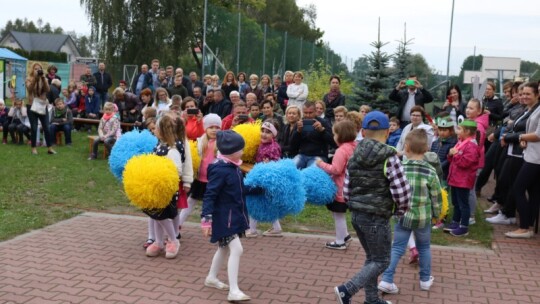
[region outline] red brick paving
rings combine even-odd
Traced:
[[[142,217],[116,216],[104,214],[88,213],[31,233],[0,243],[0,303],[187,303],[225,303],[227,292],[204,287],[203,283],[216,247],[202,237],[199,227],[188,225],[183,229],[182,245],[178,259],[168,260],[163,257],[147,258],[141,245],[146,235],[146,219]],[[384,298],[398,304],[413,303],[483,303],[487,304],[540,303],[540,236],[529,240],[505,240],[503,233],[510,228],[501,226],[495,228],[493,250],[440,247],[433,247],[432,271],[436,280],[430,292],[419,291],[417,268],[407,265],[405,258],[397,269],[396,282],[401,291],[399,295],[385,295]],[[333,288],[354,274],[362,265],[364,256],[358,242],[354,241],[347,251],[332,251],[322,247],[329,237],[288,234],[282,238],[270,238],[242,239],[244,250],[240,272],[240,287],[254,299],[249,303],[336,303]],[[354,303],[363,303],[363,290],[354,299]],[[226,275],[223,271],[219,277],[226,281]]]

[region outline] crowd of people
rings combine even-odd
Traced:
[[[229,291],[228,299],[232,301],[250,300],[238,287],[239,260],[243,250],[240,237],[283,237],[282,228],[278,219],[263,233],[257,231],[257,221],[249,217],[245,203],[245,193],[261,194],[265,189],[248,189],[241,180],[230,177],[239,175],[244,139],[231,130],[241,124],[260,123],[261,141],[255,158],[257,163],[267,163],[285,158],[292,159],[299,170],[316,165],[329,174],[337,186],[334,201],[326,206],[335,222],[335,239],[323,245],[332,250],[346,250],[352,238],[347,228],[345,215],[348,209],[352,214],[351,222],[367,255],[364,267],[347,282],[335,288],[339,303],[350,303],[352,296],[363,288],[366,293],[365,303],[390,303],[379,298],[378,291],[395,294],[400,289],[392,282],[400,259],[409,246],[411,262],[419,263],[420,289],[429,290],[435,279],[431,274],[430,238],[432,229],[441,229],[457,237],[467,236],[476,221],[477,195],[494,171],[496,186],[489,200],[494,204],[484,212],[497,215],[485,219],[492,224],[514,225],[519,215],[519,227],[505,234],[510,238],[529,238],[533,236],[532,226],[538,213],[540,190],[533,183],[540,174],[539,83],[508,82],[504,84],[504,98],[495,97],[496,85],[487,81],[485,92],[466,100],[456,84],[448,88],[447,99],[438,113],[430,116],[423,107],[434,99],[414,75],[402,80],[388,96],[397,103],[398,110],[395,116],[373,110],[366,104],[357,111],[349,111],[345,106],[345,95],[340,92],[341,78],[335,75],[330,76],[328,93],[316,100],[308,100],[309,90],[302,73],[289,71],[275,76],[227,72],[220,83],[219,75],[204,75],[201,81],[195,71],[185,77],[182,68],[161,67],[156,58],[149,67],[144,63],[130,85],[122,80],[109,97],[112,80],[102,62],[94,75],[88,67],[78,84],[73,82],[63,90],[55,66],[49,66],[46,74],[39,63],[34,63],[27,79],[28,101],[16,100],[10,109],[0,100],[0,121],[3,127],[3,143],[7,143],[9,132],[14,143],[23,144],[25,136],[30,142],[33,154],[37,154],[38,128],[42,128],[48,153],[54,155],[53,142],[55,132],[64,131],[67,146],[71,144],[71,130],[92,130],[90,125],[73,127],[73,117],[99,119],[98,136],[89,159],[96,159],[99,144],[103,142],[109,151],[121,135],[120,123],[130,123],[141,129],[148,129],[160,140],[154,154],[173,159],[183,184],[164,211],[149,213],[148,236],[144,246],[147,255],[153,257],[165,252],[166,258],[176,258],[180,248],[181,228],[199,200],[203,202],[202,223],[203,233],[219,245],[205,282],[206,286]],[[448,219],[441,216],[442,190],[448,190],[453,212]],[[200,162],[197,173],[194,177],[188,140],[195,141]],[[219,281],[217,274],[228,253],[229,284]],[[392,215],[396,218],[393,241],[389,224]],[[178,205],[182,194],[187,196],[182,206]],[[382,281],[376,282],[381,273]]]

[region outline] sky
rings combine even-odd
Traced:
[[[445,76],[447,68],[448,50],[452,0],[380,0],[376,1],[362,0],[296,0],[299,7],[314,4],[317,8],[317,17],[316,24],[324,33],[323,40],[351,66],[351,61],[368,54],[374,50],[370,43],[377,40],[377,29],[378,17],[381,17],[381,41],[390,43],[382,49],[389,54],[395,53],[399,40],[403,40],[405,24],[408,39],[413,39],[410,49],[414,53],[422,54],[430,66]],[[537,35],[540,31],[540,12],[534,0],[514,0],[510,2],[505,0],[455,0],[452,41],[452,47],[450,57],[450,75],[458,74],[464,59],[473,54],[476,45],[476,54],[487,56],[516,57],[526,60],[540,62],[540,40]],[[26,18],[35,22],[40,17],[54,27],[60,26],[66,31],[74,31],[81,34],[90,34],[90,26],[86,15],[78,0],[55,0],[53,6],[50,2],[39,0],[11,1],[9,9],[0,9],[0,26],[4,27],[8,20],[22,19]]]

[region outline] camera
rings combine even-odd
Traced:
[[[187,114],[193,115],[197,115],[199,113],[199,109],[193,108],[189,108],[191,109],[187,109]]]
[[[38,76],[43,76],[44,75],[43,70],[41,70],[41,69],[37,71]]]
[[[244,122],[248,120],[249,118],[249,116],[244,114],[240,114],[239,116],[238,114],[238,120]]]

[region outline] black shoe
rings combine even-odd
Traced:
[[[348,235],[344,238],[345,243],[348,244],[353,241],[353,240],[350,234]]]
[[[347,243],[339,244],[334,241],[335,242],[327,242],[325,245],[325,247],[329,249],[340,250],[346,250],[347,248]]]
[[[370,302],[364,301],[364,304],[393,304],[389,301],[388,301],[378,298],[380,299],[378,299],[374,302]]]
[[[335,295],[336,293],[337,299],[339,304],[351,304],[352,302],[352,298],[351,294],[347,291],[344,285],[342,285],[334,287]]]

